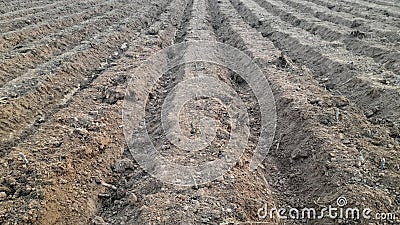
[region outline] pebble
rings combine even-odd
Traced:
[[[0,192],[0,201],[5,200],[7,198],[7,194],[4,192]]]
[[[93,177],[95,182],[97,183],[95,184],[101,184],[101,179],[99,177],[95,176],[96,177]]]
[[[92,116],[96,116],[100,113],[97,111],[89,111],[89,113],[88,114]]]
[[[203,223],[207,223],[211,220],[208,218],[201,218],[201,222]]]
[[[379,168],[382,170],[384,170],[386,168],[385,163],[386,165],[386,161],[385,158],[383,158],[380,160],[380,164]]]
[[[59,181],[61,184],[66,184],[67,182],[68,181],[62,178],[60,178]]]
[[[108,62],[104,62],[100,63],[100,68],[105,68],[108,64]]]
[[[159,31],[160,30],[155,27],[152,27],[148,29],[147,34],[154,35],[158,34]]]
[[[359,162],[360,160],[361,164],[364,164],[365,163],[365,159],[363,155],[360,155],[359,158]]]
[[[375,113],[375,112],[371,110],[367,110],[365,113],[365,116],[368,118],[372,117]]]
[[[114,171],[118,173],[121,173],[127,170],[128,169],[133,169],[134,167],[132,160],[124,158],[124,159],[119,160],[115,163],[114,167]]]
[[[359,155],[358,160],[356,163],[357,168],[358,167],[361,167],[365,162],[365,157],[364,159],[363,155]]]
[[[351,143],[352,142],[348,139],[344,139],[342,142],[343,144],[347,144],[346,145]]]
[[[129,196],[129,203],[132,204],[136,203],[138,200],[137,196],[133,193],[132,192]]]
[[[120,48],[122,50],[126,50],[128,48],[128,44],[126,42],[122,44]]]
[[[102,219],[104,218],[102,218],[98,216],[97,216],[92,220],[92,224],[97,225],[104,225],[108,224]]]
[[[394,168],[398,171],[400,171],[400,165],[398,164],[396,164]]]

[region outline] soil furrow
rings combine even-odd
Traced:
[[[0,86],[4,95],[17,97],[25,94],[30,88],[25,85],[24,90],[20,91],[15,87],[20,87],[28,80],[32,80],[32,74],[42,74],[34,81],[37,82],[45,78],[43,74],[43,70],[48,70],[55,66],[60,62],[69,57],[77,50],[82,49],[81,44],[86,44],[88,38],[100,32],[105,28],[116,22],[125,16],[129,15],[129,10],[134,6],[130,5],[126,5],[130,1],[121,1],[120,4],[126,7],[123,11],[115,8],[102,15],[93,17],[80,23],[67,28],[59,32],[50,34],[37,41],[31,42],[20,48],[2,55],[6,58],[0,65]],[[31,85],[31,89],[35,87]]]
[[[89,224],[92,214],[96,211],[98,199],[97,195],[102,189],[93,182],[91,176],[107,177],[110,172],[108,167],[99,168],[102,163],[107,163],[119,156],[115,148],[104,147],[115,142],[113,135],[122,134],[119,122],[114,119],[122,114],[115,107],[115,103],[122,104],[120,96],[113,102],[101,98],[107,89],[119,93],[123,96],[123,90],[114,90],[114,85],[120,85],[127,78],[124,74],[120,76],[121,80],[115,78],[117,70],[113,70],[113,65],[109,65],[107,71],[89,71],[90,67],[86,67],[88,73],[92,73],[92,78],[76,92],[71,95],[64,107],[52,111],[47,120],[43,121],[43,126],[38,127],[34,135],[23,141],[11,152],[6,157],[12,157],[16,149],[20,149],[27,154],[24,149],[33,143],[42,146],[43,154],[36,154],[27,156],[30,162],[27,168],[13,164],[7,165],[7,169],[13,170],[17,166],[18,172],[14,175],[9,173],[5,170],[1,172],[5,180],[3,184],[10,188],[8,194],[15,196],[13,202],[0,202],[3,213],[0,220],[13,224]],[[120,50],[121,43],[135,39],[139,32],[154,20],[169,3],[165,1],[142,1],[129,3],[137,6],[134,14],[129,18],[111,28],[107,39],[108,51],[101,55],[109,56],[113,51],[117,51],[120,55],[125,54]],[[75,135],[82,128],[74,122],[74,118],[80,118],[80,116],[90,116],[91,125],[93,129],[86,127],[91,133],[92,144],[87,143],[82,146],[82,141],[87,141]],[[63,79],[53,79],[54,84],[61,88],[65,82]],[[6,183],[15,176],[21,177],[18,181],[13,183]],[[125,61],[131,62],[135,55],[126,55]],[[115,128],[109,132],[102,130],[105,125]],[[70,77],[75,74],[60,73],[57,75]],[[26,187],[30,188],[29,193],[25,194],[20,191],[25,191]],[[92,58],[87,57],[84,63],[88,64]],[[64,142],[55,147],[54,144],[59,141]],[[102,111],[97,108],[99,104],[103,106]],[[92,147],[91,152],[81,150],[88,149]],[[52,138],[42,138],[50,134]],[[78,147],[71,151],[70,146]],[[75,161],[71,168],[70,160]],[[74,206],[70,207],[69,202],[73,202]],[[97,172],[88,174],[88,170]],[[105,135],[110,133],[111,137],[105,137]],[[93,163],[94,158],[99,161]],[[48,132],[54,128],[54,132]],[[122,141],[114,143],[122,144]],[[76,186],[85,183],[83,186]],[[98,110],[96,114],[93,110]]]
[[[297,62],[305,64],[315,71],[317,78],[328,89],[338,91],[357,103],[361,107],[371,120],[380,123],[394,126],[398,126],[399,98],[399,91],[396,85],[398,82],[398,77],[383,69],[372,60],[361,56],[356,56],[344,49],[340,43],[328,42],[322,40],[316,36],[294,27],[290,26],[283,22],[277,17],[272,15],[254,2],[249,0],[240,2],[233,0],[234,5],[238,10],[243,18],[250,24],[258,29],[266,37],[271,40],[290,57]]]
[[[12,3],[8,5],[5,4],[3,7],[1,12],[3,13],[12,12],[22,8],[28,9],[37,6],[41,6],[53,3],[57,1],[50,0],[46,0],[48,1],[11,1],[7,3]]]
[[[249,204],[254,204],[253,198],[257,201],[273,202],[269,195],[270,191],[268,186],[258,174],[244,170],[248,165],[241,165],[222,178],[207,185],[200,185],[196,188],[171,186],[167,184],[163,184],[146,174],[133,163],[135,167],[134,171],[114,171],[119,180],[117,187],[125,193],[119,196],[113,191],[110,196],[111,200],[104,200],[103,207],[104,212],[100,214],[106,221],[115,224],[123,223],[154,224],[195,224],[207,221],[214,223],[229,222],[234,222],[253,219],[255,215],[250,210]],[[182,10],[182,12],[192,11],[191,15],[183,12],[182,16],[190,16],[190,21],[183,17],[181,29],[188,32],[176,31],[175,41],[192,40],[215,40],[210,20],[212,19],[206,9],[207,2],[203,0],[194,0],[192,10]],[[160,83],[164,84],[161,88],[156,87],[152,99],[163,99],[163,93],[172,89],[177,82],[201,75],[214,76],[222,74],[214,70],[214,66],[199,64],[190,64],[166,74],[161,78]],[[156,105],[150,102],[148,118],[150,124],[148,128],[150,133],[160,125],[159,118],[161,112]],[[246,99],[251,106],[256,100],[243,90],[242,98]],[[138,196],[138,200],[133,204],[129,204],[131,194]],[[164,199],[169,199],[173,196],[177,196],[185,201],[179,202],[174,200],[164,201]],[[177,152],[172,151],[172,160],[182,162],[178,160]],[[155,142],[160,144],[160,135],[154,134]],[[129,153],[125,152],[127,158],[120,161],[129,162]],[[225,82],[233,82],[230,76],[225,78]],[[170,157],[172,150],[167,150],[166,157]],[[229,212],[219,212],[221,207]],[[147,187],[154,187],[150,193]],[[162,217],[149,216],[151,215],[162,215]],[[174,38],[171,31],[169,37]],[[145,80],[145,77],[135,78]],[[196,155],[194,155],[191,159],[196,159]],[[113,214],[117,210],[119,215]],[[121,179],[119,173],[123,173]],[[224,71],[223,67],[218,69]],[[191,196],[199,196],[194,198]]]
[[[383,198],[395,200],[400,191],[396,184],[400,178],[394,167],[384,173],[385,179],[384,184],[376,183],[376,177],[380,172],[377,165],[380,157],[390,157],[394,164],[399,162],[398,157],[399,153],[395,151],[399,146],[394,139],[387,135],[389,131],[385,128],[370,124],[358,108],[342,96],[335,96],[320,87],[307,70],[296,68],[282,68],[282,58],[279,50],[275,48],[273,43],[264,39],[262,35],[239,19],[236,10],[230,5],[228,0],[220,0],[217,5],[215,19],[222,41],[233,45],[249,53],[263,69],[272,86],[277,103],[278,121],[277,145],[271,151],[265,162],[265,174],[275,190],[275,193],[283,203],[290,205],[316,205],[316,198],[327,204],[341,195],[351,199],[350,204],[358,204],[363,195],[369,199],[362,203],[372,207],[376,210],[383,210],[382,206],[376,208],[375,203],[376,199]],[[368,135],[360,134],[364,129],[373,130],[382,135],[376,138],[383,142],[397,145],[394,149],[388,145],[375,146]],[[368,155],[368,163],[376,164],[372,172],[355,166],[360,154]],[[342,116],[339,120],[329,125],[325,123],[323,118],[334,118],[335,111],[339,111]],[[333,223],[328,218],[317,221],[308,221],[309,224]],[[356,141],[350,145],[341,143],[348,138]],[[322,101],[316,105],[312,102],[316,97]],[[346,221],[351,225],[357,221]],[[368,154],[361,149],[369,149]],[[395,204],[388,207],[394,210]],[[330,102],[334,104],[325,104],[321,102]],[[297,221],[292,224],[304,224]],[[303,157],[298,157],[300,153]]]
[[[281,0],[291,6],[307,13],[309,13],[319,19],[341,25],[344,25],[352,29],[358,30],[364,33],[368,33],[372,37],[380,38],[380,40],[386,44],[396,46],[399,41],[400,43],[400,38],[397,32],[398,28],[374,20],[370,20],[354,16],[351,14],[344,12],[337,12],[322,6],[318,5],[314,3],[305,1],[297,0]]]
[[[9,32],[5,33],[0,36],[0,54],[8,51],[15,47],[17,48],[21,45],[46,36],[47,35],[52,32],[58,31],[63,28],[68,27],[85,20],[89,19],[94,16],[99,16],[112,9],[115,2],[112,2],[112,4],[101,5],[97,8],[93,8],[69,15],[65,15],[60,18],[55,22],[43,22],[27,26],[19,30]]]
[[[41,12],[49,9],[50,8],[55,7],[64,3],[71,1],[78,1],[76,0],[66,0],[64,1],[59,1],[42,6],[33,7],[28,9],[19,9],[15,11],[9,12],[3,13],[5,14],[0,14],[0,20],[2,20],[16,18],[29,14],[33,14],[37,12]]]
[[[40,224],[88,224],[95,225],[118,224],[220,224],[311,224],[400,224],[400,7],[396,0],[97,0],[0,0],[0,225]],[[176,63],[191,59],[201,57],[204,61]],[[244,51],[231,53],[232,47]],[[370,219],[365,216],[365,209],[369,210]],[[336,209],[336,216],[331,214],[331,208]],[[170,70],[158,76],[166,67]]]
[[[119,56],[118,47],[124,39],[128,38],[135,30],[127,31],[128,27],[139,25],[147,21],[141,22],[131,14],[131,16],[109,27],[107,32],[100,33],[90,39],[88,43],[80,46],[80,51],[72,55],[68,61],[64,61],[41,82],[37,84],[33,84],[37,87],[28,94],[2,103],[1,119],[0,123],[3,129],[1,130],[2,136],[1,144],[2,154],[10,150],[10,146],[12,146],[21,138],[23,138],[30,134],[35,127],[40,125],[49,114],[58,107],[62,107],[68,99],[73,93],[86,85],[86,83],[93,79],[93,75],[96,71],[100,72],[105,69],[103,63],[107,66],[109,60]],[[57,86],[62,83],[63,87]],[[122,35],[128,35],[126,38]]]
[[[399,3],[395,1],[379,0],[380,1],[376,0],[365,0],[368,2],[375,3],[379,5],[388,6],[396,8],[400,8],[399,4],[397,4]]]
[[[21,18],[15,18],[8,20],[0,21],[0,33],[4,33],[22,28],[29,25],[47,21],[52,21],[59,18],[59,14],[66,14],[64,15],[75,13],[83,10],[84,9],[96,7],[103,2],[104,5],[104,1],[99,1],[89,0],[91,1],[86,1],[82,3],[73,2],[69,4],[61,5],[60,6],[48,11],[35,14],[30,14]]]
[[[355,0],[339,0],[341,1],[351,5],[355,7],[368,7],[369,11],[374,11],[372,12],[380,13],[385,16],[391,16],[395,17],[400,18],[400,14],[398,6],[396,7],[382,5],[376,4],[375,3],[371,1]]]
[[[357,7],[350,7],[346,4],[342,2],[333,2],[326,0],[305,0],[311,2],[312,2],[319,5],[327,7],[329,9],[339,12],[344,12],[370,20],[380,21],[397,27],[400,27],[400,19],[389,16],[382,16],[381,14],[373,13],[368,12],[368,8],[362,7],[361,6]]]
[[[258,4],[266,9],[274,15],[291,24],[296,27],[299,27],[307,31],[312,34],[317,35],[328,41],[338,41],[344,43],[346,49],[355,53],[367,56],[373,58],[375,62],[381,64],[387,69],[400,76],[400,54],[398,46],[391,47],[389,46],[383,46],[379,39],[368,37],[368,34],[363,34],[366,36],[362,37],[362,35],[357,33],[357,30],[345,28],[328,22],[320,21],[319,19],[300,13],[296,12],[296,10],[282,3],[277,2],[273,0],[255,0]],[[364,40],[360,40],[361,37]]]

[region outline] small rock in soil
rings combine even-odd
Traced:
[[[103,102],[110,104],[114,104],[119,100],[123,99],[124,97],[124,95],[122,93],[107,89],[108,90],[103,91],[101,98]]]
[[[89,115],[94,116],[96,116],[100,113],[97,111],[91,111],[90,110]]]
[[[92,224],[95,225],[107,225],[107,223],[102,219],[104,218],[102,218],[98,216],[97,216],[92,220]]]
[[[7,194],[4,192],[0,192],[0,201],[2,201],[6,199],[7,198]]]
[[[155,35],[158,34],[158,29],[157,29],[153,27],[152,27],[148,29],[147,34],[151,35]]]
[[[163,25],[159,22],[154,23],[149,29],[148,29],[146,33],[150,35],[154,35],[158,34],[161,28],[161,25]]]
[[[350,32],[350,36],[354,37],[359,38],[361,39],[366,37],[366,34],[357,30],[353,31]]]
[[[358,159],[356,163],[357,168],[358,167],[360,167],[365,163],[365,159],[363,155],[359,155]]]
[[[134,168],[133,162],[129,159],[120,159],[122,160],[118,160],[114,166],[114,171],[118,173],[121,173],[128,169],[130,169]]]
[[[380,162],[380,164],[379,168],[383,170],[386,168],[386,164],[385,166],[386,162],[385,158],[382,158]]]
[[[292,160],[295,160],[303,158],[308,158],[309,155],[307,151],[299,149],[297,149],[293,151],[291,155]]]
[[[126,42],[121,45],[120,49],[124,51],[124,50],[128,49],[128,44]]]
[[[128,198],[129,202],[131,205],[135,204],[138,200],[137,196],[133,193],[131,193]]]
[[[93,178],[96,184],[101,184],[101,179],[98,177],[97,176],[93,177]]]

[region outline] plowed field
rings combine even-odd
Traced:
[[[400,2],[396,0],[90,0],[0,0],[0,224],[400,224]],[[203,62],[180,65],[163,75],[149,93],[144,112],[147,130],[158,151],[171,161],[186,165],[214,160],[224,156],[222,151],[235,127],[229,124],[229,111],[221,102],[206,98],[196,98],[184,105],[179,118],[181,131],[188,140],[212,131],[209,127],[196,127],[198,119],[189,115],[215,118],[216,136],[211,145],[200,151],[181,152],[163,131],[162,104],[179,83],[198,77],[209,77],[224,83],[238,94],[248,114],[249,135],[244,153],[229,171],[209,182],[186,186],[165,183],[144,169],[136,159],[127,141],[123,119],[124,101],[131,79],[136,87],[144,87],[150,78],[134,72],[148,59],[167,47],[198,41],[220,42],[244,52],[262,72],[272,91],[276,109],[276,131],[272,133],[273,141],[261,164],[254,170],[248,169],[252,156],[262,135],[262,108],[257,101],[257,93],[235,72],[216,64]],[[319,218],[301,217],[303,208],[315,208],[317,212],[329,207],[359,209],[359,217],[349,215]],[[270,208],[285,208],[288,212],[273,212],[270,217]],[[291,217],[290,208],[300,210],[299,217]],[[132,115],[140,115],[140,108],[131,108]],[[369,218],[363,216],[363,209],[370,209]],[[200,49],[198,53],[205,55],[210,53]],[[190,58],[190,51],[181,57]]]

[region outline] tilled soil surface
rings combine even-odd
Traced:
[[[146,0],[32,0],[0,1],[0,224],[400,224],[400,3],[396,0]],[[161,106],[169,93],[181,82],[197,76],[210,76],[231,86],[243,101],[249,116],[249,137],[245,153],[230,171],[212,182],[188,187],[162,183],[141,168],[131,153],[124,136],[122,112],[125,93],[130,80],[145,84],[148,78],[133,74],[144,61],[164,48],[176,44],[199,40],[221,42],[242,50],[260,67],[274,94],[277,117],[275,139],[262,165],[252,172],[248,167],[261,133],[260,108],[250,86],[233,72],[216,64],[198,63],[181,65],[164,74],[150,93],[145,112],[149,135],[162,155],[172,161],[185,165],[200,163],[217,159],[233,128],[229,124],[227,110],[220,102],[205,98],[195,99],[185,105],[179,118],[182,133],[190,139],[209,129],[196,127],[199,118],[189,116],[196,112],[201,117],[215,117],[216,139],[201,152],[182,152],[166,137],[161,124]],[[338,207],[340,198],[346,201],[345,207],[371,210],[371,218],[353,217],[309,219],[260,216],[265,206],[279,208],[314,208],[319,210],[329,206]]]

